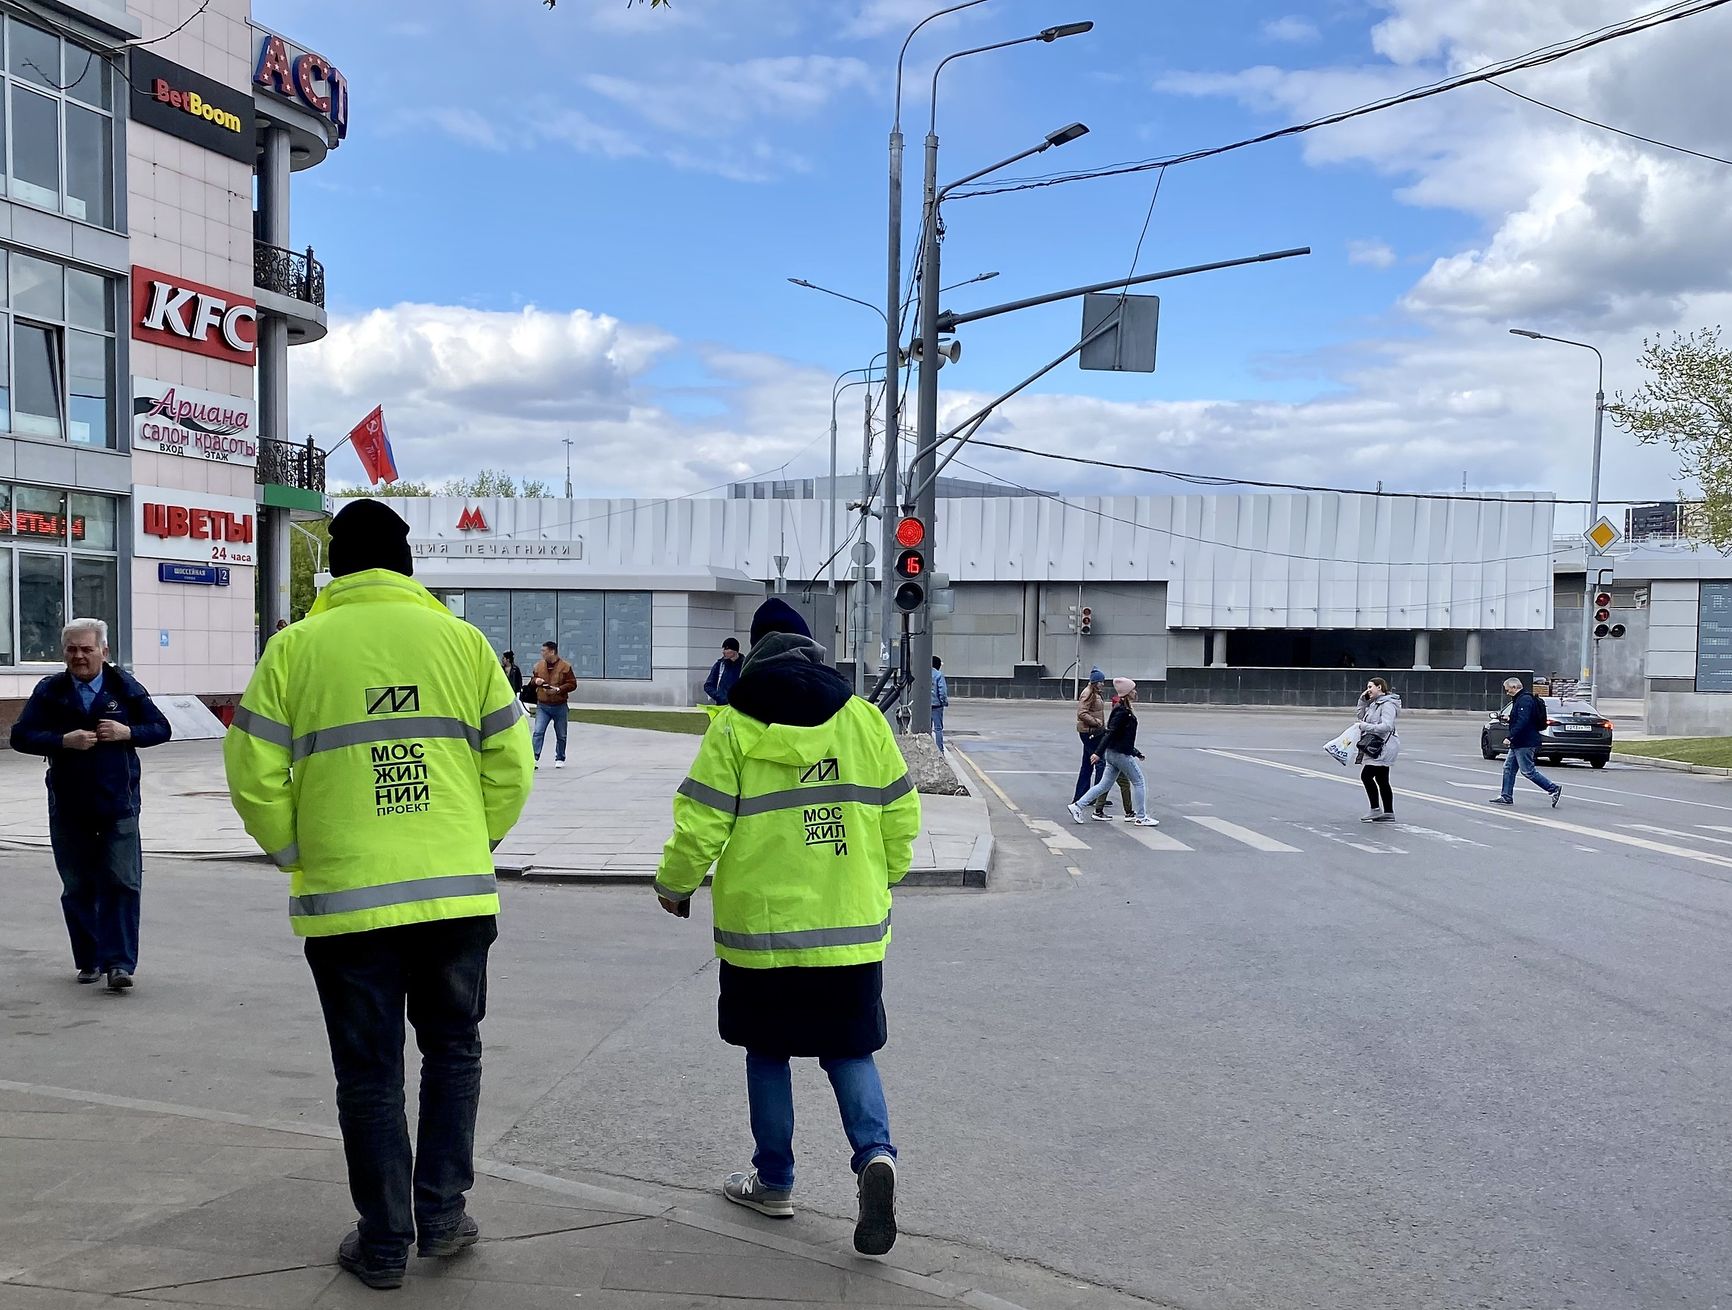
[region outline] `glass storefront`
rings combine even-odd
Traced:
[[[539,656],[542,642],[553,639],[580,679],[650,680],[653,675],[652,644],[652,595],[648,592],[517,590],[457,590],[433,588],[434,593],[457,615],[480,628],[496,652],[513,650],[521,667],[528,669]]]
[[[103,619],[109,624],[112,658],[121,660],[123,640],[119,625],[119,501],[113,497],[41,487],[0,483],[0,668],[28,664],[60,664],[60,630],[71,617]]]

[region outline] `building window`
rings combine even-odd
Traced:
[[[553,639],[579,679],[649,680],[653,674],[652,645],[652,595],[647,592],[458,590],[440,589],[434,593],[454,613],[481,629],[496,652],[512,649],[526,670],[540,659],[542,642]]]
[[[0,97],[0,128],[6,137],[6,190],[15,200],[107,228],[115,224],[114,187],[115,160],[111,69],[107,61],[94,51],[11,17],[4,23],[4,95]]]
[[[99,618],[109,623],[113,659],[121,658],[119,620],[119,502],[112,497],[33,486],[0,484],[0,666],[61,662],[60,630],[71,617]]]
[[[67,267],[22,252],[0,252],[6,270],[0,286],[5,292],[6,312],[0,314],[0,366],[5,375],[0,377],[0,412],[10,412],[10,430],[16,434],[62,440],[97,447],[114,446],[118,405],[115,351],[114,281],[95,273]]]

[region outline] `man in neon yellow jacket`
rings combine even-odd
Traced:
[[[305,948],[325,1017],[337,1083],[337,1102],[358,1225],[340,1244],[339,1263],[371,1287],[401,1286],[412,1241],[423,1256],[453,1255],[478,1239],[463,1198],[473,1183],[473,1141],[480,1086],[479,1025],[485,1010],[487,952],[495,937],[499,905],[491,851],[517,821],[529,792],[533,766],[526,724],[504,673],[484,637],[413,580],[406,522],[377,500],[348,503],[331,524],[332,575],[306,619],[272,636],[223,743],[232,800],[250,834],[291,877],[289,919]],[[403,1109],[405,1010],[423,1055],[418,1141],[412,1155]]]
[[[881,712],[852,694],[794,609],[772,598],[753,620],[751,652],[725,706],[717,709],[688,776],[674,797],[675,831],[666,844],[655,883],[663,908],[682,917],[712,864],[716,952],[721,959],[719,1027],[723,1039],[746,1050],[747,1086],[756,1150],[752,1172],[731,1174],[722,1187],[727,1199],[769,1216],[790,1217],[794,1169],[790,1056],[817,1057],[832,1083],[852,1150],[860,1201],[854,1245],[865,1254],[884,1254],[894,1244],[896,1166],[883,1087],[872,1055],[886,1043],[881,967],[891,935],[891,887],[907,875],[921,810],[902,756]]]

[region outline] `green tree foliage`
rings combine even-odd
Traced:
[[[1698,483],[1705,499],[1698,531],[1719,549],[1732,545],[1732,347],[1722,345],[1719,325],[1687,334],[1675,333],[1670,341],[1646,340],[1640,360],[1649,378],[1630,398],[1620,392],[1606,410],[1614,422],[1646,446],[1666,442],[1679,457],[1679,477]]]

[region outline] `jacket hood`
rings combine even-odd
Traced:
[[[1380,705],[1392,702],[1397,709],[1402,708],[1402,703],[1400,695],[1391,691],[1378,697],[1371,703]]]
[[[853,696],[847,681],[825,662],[825,649],[810,638],[791,633],[771,633],[754,645],[729,696],[733,725],[746,756],[806,767],[833,755],[837,734],[835,720]]]
[[[309,617],[346,605],[362,603],[411,603],[449,613],[449,609],[418,582],[393,570],[380,568],[366,570],[336,578],[320,592],[309,612]]]

